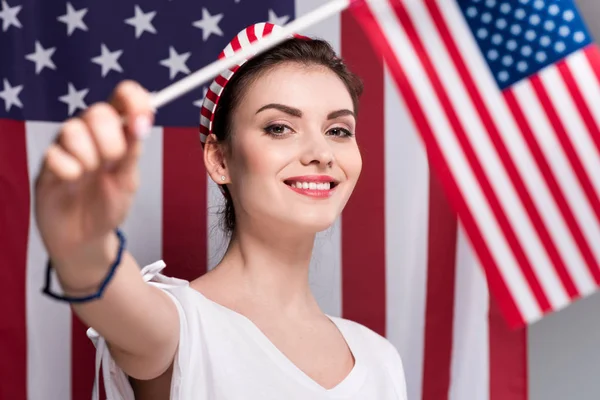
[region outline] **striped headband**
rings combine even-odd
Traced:
[[[234,74],[248,59],[244,59],[235,66],[228,70],[224,71],[214,79],[209,87],[202,103],[199,129],[201,142],[203,146],[207,137],[212,131],[212,125],[217,104],[222,93],[226,85],[231,79]],[[251,44],[264,38],[274,31],[282,29],[280,26],[269,23],[257,23],[246,28],[239,32],[223,50],[218,57],[220,59],[232,56],[236,52],[247,47]],[[308,39],[304,36],[294,34],[289,37],[294,37]]]

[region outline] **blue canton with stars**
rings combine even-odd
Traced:
[[[593,40],[572,0],[457,0],[466,20],[500,88],[504,89],[554,63],[562,59],[593,42]]]
[[[151,91],[157,91],[216,60],[219,53],[240,30],[254,23],[268,21],[282,25],[294,18],[294,0],[147,0],[143,1],[123,0],[0,0],[0,118],[36,121],[63,121],[95,102],[107,100],[115,86],[124,79],[134,79]],[[164,126],[197,126],[204,88],[200,87],[160,109],[156,117],[156,124]]]

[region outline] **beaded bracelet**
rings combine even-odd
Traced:
[[[113,277],[118,266],[120,265],[125,245],[125,238],[122,232],[118,229],[115,230],[119,240],[119,247],[116,259],[111,266],[107,274],[96,293],[89,295],[80,297],[76,297],[64,295],[61,295],[51,292],[50,286],[52,265],[50,259],[48,259],[46,270],[46,276],[45,285],[42,291],[45,294],[55,299],[71,303],[83,303],[98,299],[102,296],[108,284]]]

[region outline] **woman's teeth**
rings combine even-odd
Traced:
[[[290,186],[301,189],[318,190],[330,190],[331,186],[330,182],[323,183],[307,182],[292,182],[291,181]]]

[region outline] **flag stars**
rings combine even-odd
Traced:
[[[565,21],[570,22],[574,20],[575,16],[574,12],[571,10],[566,10],[563,14],[563,18]]]
[[[571,32],[570,28],[567,26],[561,26],[558,31],[559,35],[565,38],[569,36]]]
[[[277,25],[281,26],[285,25],[288,21],[290,17],[287,15],[279,17],[272,9],[268,9],[268,22]]]
[[[548,7],[548,13],[553,16],[555,16],[559,14],[560,12],[560,8],[558,5],[554,4]]]
[[[476,7],[472,6],[466,9],[466,15],[470,18],[474,18],[478,15],[478,11]],[[269,11],[271,11],[270,9]]]
[[[101,45],[101,55],[92,58],[92,62],[100,65],[102,69],[101,73],[103,78],[112,70],[119,72],[124,72],[118,61],[119,57],[123,54],[123,50],[118,50],[111,52],[103,42]]]
[[[7,112],[14,106],[19,108],[23,108],[23,105],[19,99],[19,95],[23,88],[23,85],[16,86],[12,87],[7,79],[3,79],[3,87],[4,85],[3,91],[0,92],[0,98],[4,100],[5,106],[5,111]]]
[[[0,18],[2,21],[2,31],[5,32],[12,26],[19,28],[23,28],[17,16],[20,11],[21,11],[22,7],[21,5],[10,7],[6,1],[2,0],[1,4],[2,8],[0,11]]]
[[[219,36],[223,36],[223,33],[218,24],[221,20],[225,14],[221,14],[211,15],[210,13],[206,8],[202,8],[202,19],[197,21],[193,22],[193,26],[198,28],[202,30],[202,37],[204,42],[209,38],[212,33]]]
[[[542,51],[540,51],[536,53],[535,58],[539,63],[542,63],[546,61],[547,60],[547,56],[546,52]]]
[[[52,60],[52,56],[56,50],[56,47],[46,49],[45,50],[38,40],[35,43],[35,52],[28,54],[25,58],[35,63],[35,70],[36,74],[40,74],[41,71],[45,68],[56,70],[56,66]]]
[[[71,4],[72,3],[67,2],[67,10],[66,14],[58,17],[57,20],[67,25],[67,33],[70,37],[76,29],[80,29],[84,31],[88,30],[87,26],[84,22],[83,19],[89,9],[85,8],[79,10],[75,10]]]
[[[184,53],[179,55],[176,50],[171,46],[169,49],[169,58],[160,61],[160,65],[162,65],[169,68],[170,79],[172,79],[180,72],[189,75],[190,71],[186,64],[187,60],[191,56],[191,52]]]
[[[544,0],[536,0],[535,2],[534,0],[533,6],[535,9],[540,10],[544,9],[545,5],[545,4]]]
[[[586,35],[582,31],[578,31],[574,33],[573,38],[577,43],[581,43],[586,39]]]
[[[158,33],[155,28],[151,22],[156,15],[156,11],[152,11],[145,14],[140,7],[136,5],[134,10],[135,16],[125,20],[125,23],[135,27],[135,35],[136,39],[140,37],[144,32],[148,32],[154,34]]]
[[[84,101],[85,96],[89,93],[89,89],[76,90],[73,84],[69,82],[68,85],[68,94],[59,97],[60,101],[68,105],[68,115],[72,115],[77,109],[85,109],[87,106]]]

